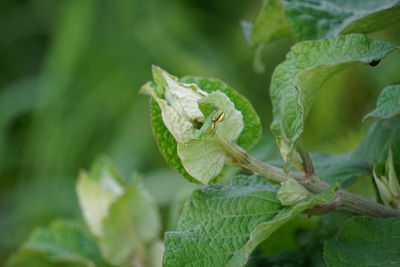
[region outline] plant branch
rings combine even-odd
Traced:
[[[294,179],[312,193],[320,193],[326,191],[330,185],[314,175],[311,179],[303,174],[291,172],[287,173],[280,168],[271,165],[263,162],[253,157],[236,144],[229,144],[222,140],[219,140],[226,150],[240,167],[254,174],[260,175],[277,182],[283,182],[289,179]],[[390,208],[357,195],[344,190],[338,190],[335,207],[337,209],[350,211],[362,215],[366,215],[374,217],[400,217],[400,211]]]

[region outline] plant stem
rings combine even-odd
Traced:
[[[286,174],[282,169],[263,162],[253,157],[236,144],[229,144],[221,140],[221,143],[238,165],[251,173],[260,175],[277,182],[283,182],[289,179],[294,179],[301,184],[312,193],[320,193],[326,191],[330,185],[319,178],[315,176],[311,177],[311,178],[299,173],[290,172]],[[357,195],[344,190],[337,190],[336,209],[345,210],[353,212],[362,215],[366,215],[374,217],[400,217],[400,211],[390,208]]]

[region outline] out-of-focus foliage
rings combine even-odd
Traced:
[[[56,217],[83,220],[75,191],[75,183],[80,170],[88,167],[98,154],[108,154],[126,177],[134,171],[143,173],[143,183],[161,206],[163,230],[175,230],[176,218],[182,207],[182,201],[193,188],[167,168],[154,143],[149,123],[147,98],[137,94],[139,87],[150,78],[150,65],[157,64],[179,76],[192,75],[220,78],[247,97],[260,115],[264,129],[268,129],[271,119],[271,108],[267,91],[272,71],[283,60],[293,40],[286,38],[267,45],[262,54],[266,66],[263,75],[255,74],[252,68],[253,52],[247,45],[240,31],[239,21],[244,18],[253,22],[261,3],[218,1],[149,0],[89,1],[72,0],[65,1],[3,0],[0,4],[0,266],[36,226],[46,226]],[[361,116],[374,108],[380,89],[399,80],[398,65],[400,53],[396,52],[372,70],[365,66],[353,67],[330,81],[318,97],[310,113],[304,137],[307,148],[328,152],[347,152],[359,142],[365,127],[361,125]],[[400,44],[397,24],[384,31],[374,33],[373,37]],[[267,157],[269,152],[263,148],[274,146],[270,137],[263,139],[257,150],[260,157]],[[365,122],[366,127],[375,122],[371,119]]]

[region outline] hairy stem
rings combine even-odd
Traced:
[[[298,173],[291,172],[287,173],[281,169],[258,160],[250,155],[240,147],[235,144],[229,144],[221,140],[221,143],[237,164],[244,169],[254,174],[260,175],[272,180],[279,182],[283,182],[293,178],[311,192],[316,193],[320,193],[326,191],[330,185],[314,175],[311,180],[308,176]],[[335,207],[337,209],[350,211],[362,215],[366,215],[374,217],[400,217],[400,211],[390,208],[357,195],[344,190],[339,190],[337,193],[337,197]]]

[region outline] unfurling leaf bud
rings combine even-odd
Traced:
[[[386,206],[390,206],[397,209],[400,209],[400,187],[399,182],[396,175],[394,166],[393,157],[391,149],[389,149],[388,157],[385,165],[381,164],[374,165],[373,174],[374,180],[378,190],[380,196],[383,202]]]

